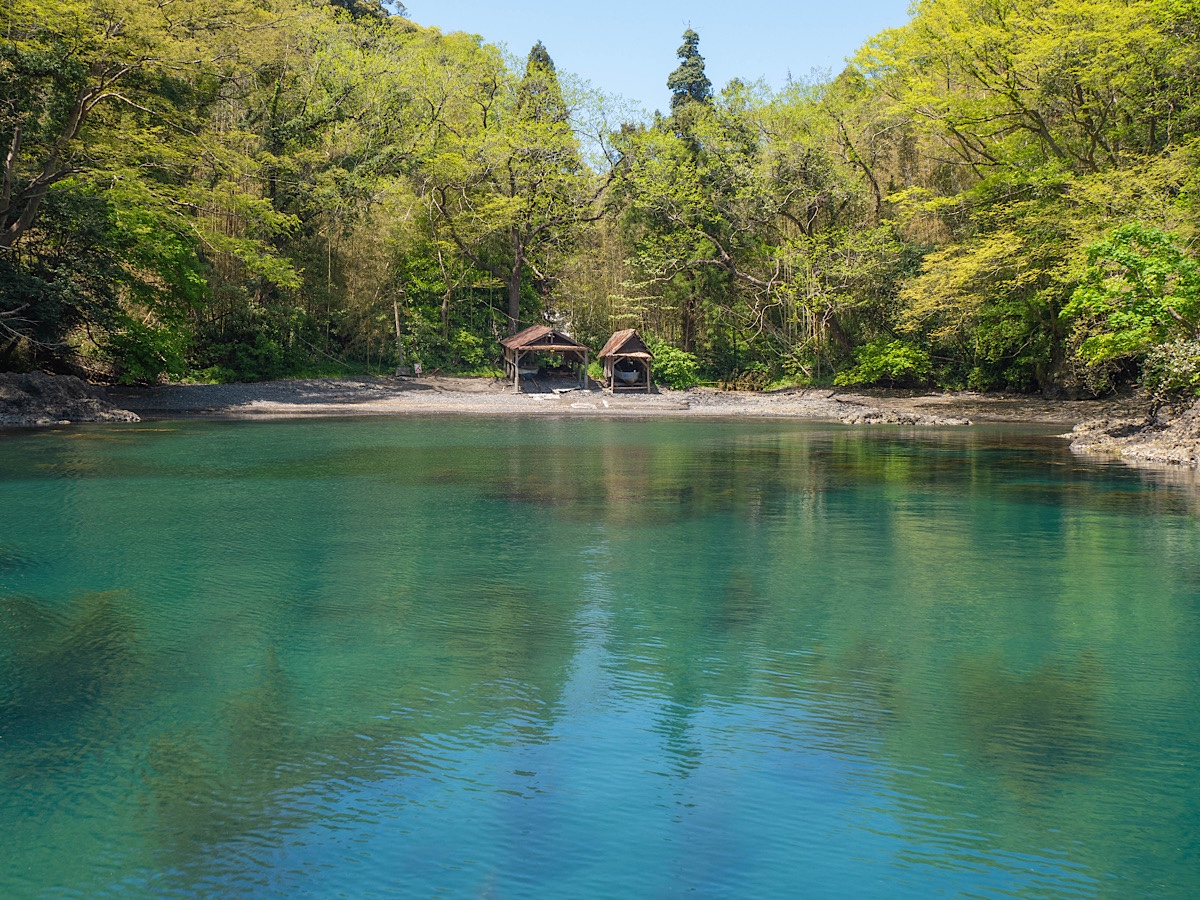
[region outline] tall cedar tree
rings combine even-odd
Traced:
[[[705,73],[705,60],[698,50],[699,35],[689,27],[683,34],[683,43],[676,52],[681,63],[667,78],[667,88],[672,91],[671,104],[672,114],[676,115],[690,102],[712,103],[712,85]]]

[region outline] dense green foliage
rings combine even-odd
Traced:
[[[1141,378],[1155,392],[1194,393],[1200,281],[1196,252],[1200,142],[1200,6],[1189,0],[923,0],[907,25],[875,36],[837,78],[772,91],[736,80],[714,92],[695,31],[687,29],[670,74],[671,112],[647,122],[613,113],[605,96],[560,73],[540,42],[519,62],[474,37],[425,29],[380,3],[309,0],[112,0],[9,0],[0,11],[0,153],[0,368],[49,367],[132,381],[166,378],[251,379],[321,371],[389,371],[400,362],[458,371],[484,371],[497,359],[499,337],[532,323],[549,321],[597,347],[616,328],[637,327],[661,349],[659,370],[670,384],[871,383],[1095,393]]]
[[[672,388],[682,390],[692,387],[700,383],[700,369],[696,358],[693,354],[661,341],[651,341],[649,345],[655,356],[654,373],[659,380]]]
[[[836,385],[849,385],[858,384],[873,385],[882,383],[891,386],[909,383],[923,383],[933,370],[928,352],[901,341],[879,338],[855,349],[856,366],[838,373],[834,380]]]

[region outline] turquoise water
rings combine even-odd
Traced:
[[[193,422],[0,434],[0,896],[648,896],[1069,897],[1194,896],[1200,885],[1200,495],[1163,475],[1075,459],[1050,435],[991,428],[914,432],[784,422],[408,419],[247,423]]]

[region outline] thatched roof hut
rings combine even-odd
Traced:
[[[580,386],[586,385],[588,363],[590,352],[588,348],[566,335],[548,326],[540,325],[530,327],[500,341],[504,351],[504,363],[506,375],[513,379],[514,388],[519,392],[521,375],[531,376],[537,374],[538,366],[532,362],[538,353],[552,353],[560,356],[564,364],[578,371]]]
[[[626,329],[613,334],[603,347],[598,357],[603,362],[606,385],[611,391],[628,390],[651,392],[651,362],[655,357],[635,329]]]

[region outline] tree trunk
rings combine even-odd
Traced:
[[[12,362],[15,356],[15,352],[21,341],[21,337],[11,337],[0,351],[0,371],[9,371]]]
[[[404,366],[404,357],[400,317],[398,300],[394,297],[394,312],[396,341],[398,357],[397,370]]]
[[[847,353],[852,352],[854,345],[843,328],[832,306],[828,306],[822,318],[828,333],[841,350]]]
[[[510,273],[508,281],[508,308],[507,312],[508,324],[508,332],[510,336],[517,333],[519,329],[520,305],[523,268],[523,256],[516,247],[517,251],[514,257],[513,267]]]
[[[689,296],[683,304],[681,312],[681,349],[689,353],[693,352],[696,326],[695,317],[695,297]]]

